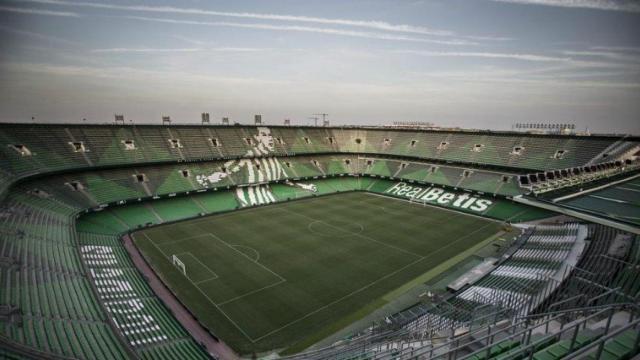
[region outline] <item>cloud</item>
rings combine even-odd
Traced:
[[[513,40],[509,37],[499,36],[465,35],[458,35],[452,31],[407,24],[393,24],[382,21],[349,19],[331,18],[297,15],[272,14],[245,12],[235,12],[208,10],[195,8],[185,8],[169,6],[129,5],[123,5],[93,2],[79,2],[64,0],[22,0],[27,2],[52,5],[86,7],[100,9],[174,14],[187,15],[198,15],[276,21],[298,22],[357,27],[382,31],[403,33],[417,35],[454,37],[472,40],[493,41],[500,41]]]
[[[474,40],[491,41],[501,41],[499,42],[511,41],[515,39],[511,37],[495,36],[482,36],[466,35],[464,36],[460,36],[460,37]]]
[[[594,46],[589,49],[600,51],[600,50],[605,51],[609,51],[628,52],[633,52],[635,53],[640,52],[640,47],[635,47],[615,46]]]
[[[636,62],[640,61],[640,57],[636,55],[626,54],[614,51],[563,51],[562,53],[566,55],[572,56],[591,57],[599,57],[613,60],[624,61],[631,61]]]
[[[252,52],[263,51],[267,49],[253,48],[220,47],[222,48],[112,48],[94,49],[90,52],[97,53],[178,53],[201,52],[205,51],[220,52]]]
[[[280,31],[292,31],[317,33],[346,36],[375,39],[432,43],[446,45],[474,45],[478,43],[462,40],[444,40],[428,39],[403,35],[399,35],[373,32],[358,31],[329,28],[289,25],[280,25],[249,23],[223,22],[195,21],[196,20],[183,20],[167,18],[155,18],[135,16],[122,16],[126,18],[145,21],[178,24],[231,27]]]
[[[76,46],[80,46],[80,43],[62,38],[50,35],[43,34],[30,31],[23,30],[0,25],[0,31],[3,31],[43,41]]]
[[[85,66],[63,65],[47,63],[0,63],[0,70],[4,70],[16,73],[26,73],[45,74],[59,76],[75,76],[87,78],[135,80],[144,81],[157,81],[173,83],[196,83],[201,81],[222,82],[232,84],[237,84],[260,85],[266,84],[273,85],[292,85],[292,82],[287,80],[249,77],[240,77],[211,75],[203,73],[195,73],[163,69],[164,70],[154,70],[146,68],[139,68],[124,66]]]
[[[387,22],[379,21],[326,18],[320,17],[288,15],[276,14],[267,14],[244,12],[228,12],[191,8],[182,8],[167,6],[127,5],[120,5],[103,3],[85,2],[75,2],[63,0],[23,0],[25,1],[35,3],[96,8],[103,9],[149,12],[180,14],[203,15],[226,17],[255,19],[313,23],[361,27],[392,32],[399,32],[425,35],[446,36],[450,36],[454,35],[451,31],[430,29],[430,28],[405,24],[392,24]]]
[[[437,79],[443,82],[465,84],[469,83],[486,84],[515,84],[531,86],[538,86],[542,88],[549,89],[561,87],[564,88],[578,88],[591,89],[595,88],[628,89],[636,89],[640,88],[640,83],[632,81],[627,82],[610,80],[610,76],[618,76],[625,73],[601,73],[579,74],[561,74],[557,73],[546,75],[533,75],[526,71],[517,71],[497,69],[498,70],[486,70],[476,71],[472,70],[436,72],[421,72],[413,73],[414,77],[426,81],[433,79]]]
[[[99,53],[125,53],[129,52],[134,53],[146,53],[169,52],[196,52],[204,50],[200,48],[106,48],[102,49],[94,49],[90,52]]]
[[[22,0],[26,2],[64,6],[70,6],[123,11],[132,11],[156,13],[164,13],[180,15],[193,15],[212,16],[286,22],[295,22],[353,27],[405,34],[442,37],[448,37],[471,40],[484,41],[501,41],[514,40],[510,37],[498,36],[468,35],[461,35],[449,30],[435,29],[423,26],[404,24],[394,24],[383,21],[334,18],[330,18],[300,15],[291,15],[264,13],[217,11],[195,8],[186,8],[170,6],[128,5],[111,4],[107,3],[60,0]],[[449,41],[455,45],[468,42],[464,40]],[[437,43],[435,40],[430,42]]]
[[[571,60],[570,58],[554,57],[531,54],[507,53],[477,52],[445,52],[431,51],[409,50],[398,50],[394,53],[412,54],[433,57],[467,57],[484,58],[507,59],[535,62],[566,62]]]
[[[209,48],[205,49],[208,51],[221,52],[258,52],[271,50],[267,48],[254,48],[232,47],[219,47],[217,48]]]
[[[172,37],[190,44],[198,46],[202,46],[206,44],[206,42],[201,40],[195,39],[190,37],[179,35],[173,35]]]
[[[638,65],[635,63],[614,61],[594,61],[580,60],[569,56],[565,57],[552,56],[523,53],[508,53],[486,52],[462,52],[440,51],[402,50],[395,50],[394,53],[409,54],[432,57],[448,57],[504,59],[537,63],[551,63],[562,64],[565,70],[578,68],[585,69],[602,68],[636,70]],[[575,52],[565,51],[567,55],[573,54],[583,56],[590,52]]]
[[[635,12],[640,12],[640,3],[636,0],[490,0],[497,2],[520,4],[550,6],[572,8],[580,8],[612,11]]]
[[[55,16],[68,17],[79,17],[80,15],[76,13],[70,12],[64,12],[39,9],[30,8],[14,7],[0,6],[0,11],[9,12],[28,14],[39,15]]]

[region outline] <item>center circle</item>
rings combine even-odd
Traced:
[[[326,221],[317,221],[310,222],[308,226],[309,231],[319,236],[336,238],[352,236],[362,233],[364,231],[364,227],[360,224],[355,222],[336,220]]]

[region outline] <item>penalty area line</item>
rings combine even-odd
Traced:
[[[254,294],[261,291],[274,287],[283,283],[287,280],[283,279],[278,281],[277,282],[249,292],[224,301],[217,304],[218,306],[222,306],[243,298]]]
[[[213,301],[208,294],[205,293],[198,285],[194,283],[187,277],[187,279],[215,308],[235,327],[250,341],[254,344],[257,340],[248,335],[246,331],[241,327],[227,314],[220,307],[220,306]],[[143,232],[143,234],[158,250],[163,255],[168,259],[170,258],[151,240],[147,234]]]
[[[226,242],[219,237],[211,233],[207,234],[222,243],[233,250],[249,260],[250,261],[261,267],[277,277],[281,280],[285,280],[286,282],[286,279],[281,276],[261,263],[249,257],[248,255],[237,249],[232,245]]]

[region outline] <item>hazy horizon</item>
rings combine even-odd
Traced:
[[[113,113],[123,114],[138,123],[161,123],[161,115],[170,115],[175,124],[200,122],[200,112],[210,112],[213,125],[228,116],[232,123],[252,124],[254,114],[261,114],[266,125],[280,125],[286,117],[295,125],[312,125],[311,114],[328,112],[331,125],[383,125],[398,121],[423,121],[446,127],[510,130],[514,123],[575,123],[579,132],[640,134],[640,3],[633,1],[599,0],[540,0],[324,1],[320,3],[294,1],[129,1],[5,0],[0,3],[0,78],[3,96],[0,102],[0,122],[45,122],[98,123],[113,122]]]

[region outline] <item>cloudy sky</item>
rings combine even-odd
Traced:
[[[640,134],[640,1],[633,0],[408,0],[238,1],[192,0],[188,1],[0,0],[0,121],[37,121],[109,122],[117,112],[136,122],[159,122],[162,114],[170,115],[176,123],[198,122],[201,111],[210,112],[214,123],[225,115],[240,123],[251,123],[253,114],[261,113],[266,123],[279,124],[287,117],[295,124],[308,124],[312,113],[326,112],[333,124],[383,124],[395,121],[427,121],[446,126],[509,129],[514,122],[574,123],[582,130]]]

